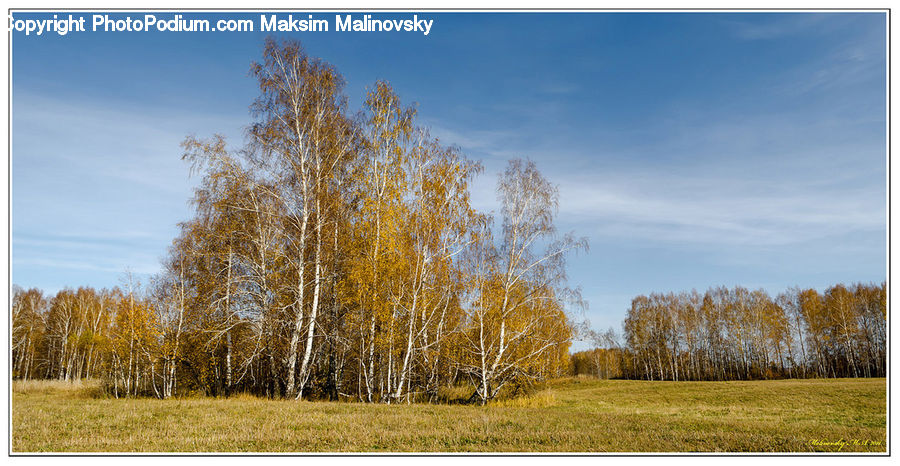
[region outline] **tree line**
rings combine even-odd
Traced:
[[[557,233],[554,223],[558,206],[558,191],[529,160],[511,160],[497,181],[500,221],[471,207],[469,184],[482,167],[437,139],[417,123],[415,106],[405,106],[387,82],[379,82],[368,92],[361,112],[349,113],[343,79],[333,65],[305,53],[299,42],[266,40],[262,61],[250,65],[259,89],[243,148],[231,150],[223,136],[185,138],[183,157],[201,179],[193,197],[194,217],[183,223],[163,262],[163,271],[142,285],[128,275],[123,286],[111,290],[67,289],[49,297],[36,289],[13,289],[13,374],[14,378],[100,379],[113,396],[154,396],[162,398],[192,393],[220,396],[245,391],[271,397],[345,399],[388,403],[438,399],[441,387],[463,384],[472,386],[471,400],[485,403],[509,387],[526,385],[565,372],[573,329],[566,307],[579,297],[566,286],[566,256],[587,247],[587,240]]]
[[[794,377],[884,377],[886,373],[887,316],[886,283],[880,284],[835,285],[820,293],[813,289],[792,288],[772,298],[763,290],[751,291],[745,288],[712,288],[702,295],[696,291],[664,294],[656,293],[634,298],[623,325],[624,332],[621,338],[612,330],[602,334],[589,332],[596,348],[572,355],[571,372],[577,374],[590,374],[606,378],[627,378],[657,380],[741,380]]]

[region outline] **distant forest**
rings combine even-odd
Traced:
[[[800,377],[884,377],[886,373],[886,283],[879,285],[858,284],[853,286],[837,285],[828,288],[823,295],[812,289],[790,289],[773,299],[763,290],[750,291],[741,287],[711,289],[705,293],[655,294],[635,298],[624,322],[624,335],[620,336],[611,329],[605,333],[587,332],[596,348],[572,354],[571,369],[572,374],[588,374],[603,378],[626,378],[656,380],[741,380]]]
[[[415,106],[405,106],[387,82],[374,83],[359,112],[349,112],[341,75],[328,63],[307,55],[298,42],[266,40],[262,61],[250,66],[259,88],[242,148],[232,150],[221,136],[185,138],[182,157],[200,179],[193,197],[194,216],[182,223],[158,274],[142,284],[127,274],[121,287],[65,289],[49,297],[40,290],[14,287],[12,295],[12,376],[16,379],[99,379],[112,397],[226,396],[244,392],[275,398],[351,400],[390,403],[439,400],[445,388],[470,387],[469,401],[483,403],[549,378],[574,373],[657,380],[719,380],[794,377],[885,376],[885,286],[835,286],[824,292],[792,290],[773,300],[763,292],[740,288],[634,298],[621,338],[612,331],[597,335],[576,322],[581,296],[567,285],[566,259],[588,248],[587,239],[557,232],[558,189],[528,160],[510,160],[495,185],[499,208],[496,219],[471,207],[469,184],[482,168],[417,124]],[[599,349],[569,356],[571,341],[590,335]]]

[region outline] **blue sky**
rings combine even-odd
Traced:
[[[561,190],[559,229],[590,237],[591,251],[570,261],[570,284],[580,286],[590,305],[586,315],[595,328],[619,327],[633,296],[658,291],[703,290],[716,285],[762,287],[774,294],[794,285],[821,289],[836,282],[878,282],[886,279],[885,19],[883,14],[736,13],[422,14],[435,22],[428,37],[418,33],[302,33],[281,35],[300,39],[310,53],[333,63],[346,78],[351,109],[359,109],[365,90],[380,78],[391,82],[404,101],[418,103],[420,120],[446,143],[458,145],[469,157],[483,161],[486,170],[472,188],[475,205],[485,211],[496,210],[493,183],[509,157],[530,157]],[[53,292],[67,286],[115,287],[126,267],[139,274],[154,273],[180,222],[192,215],[188,201],[196,181],[180,158],[179,143],[187,134],[223,133],[238,147],[256,89],[248,65],[259,58],[265,33],[87,33],[35,36],[13,33],[12,282]],[[232,18],[260,16],[218,13],[186,17]],[[412,14],[375,14],[379,18],[409,18]],[[333,24],[334,14],[314,13]]]

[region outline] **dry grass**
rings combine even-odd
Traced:
[[[536,393],[525,396],[501,400],[491,405],[498,407],[535,408],[548,408],[556,405],[556,392],[551,389],[545,389]]]
[[[662,382],[565,379],[526,397],[498,402],[485,407],[469,405],[371,405],[350,403],[275,401],[243,396],[230,399],[117,400],[97,397],[96,384],[76,386],[51,382],[13,383],[13,452],[48,451],[197,451],[220,452],[247,451],[592,451],[800,451],[885,452],[886,379],[795,380],[743,382]]]
[[[24,396],[48,396],[56,398],[71,399],[90,399],[101,398],[106,396],[99,381],[93,380],[78,380],[70,382],[55,380],[32,380],[24,381],[16,380],[12,382],[12,392],[17,395]]]

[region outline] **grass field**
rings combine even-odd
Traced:
[[[73,452],[106,451],[116,452],[191,451],[221,452],[408,451],[675,452],[679,451],[734,452],[836,451],[847,452],[886,452],[886,379],[790,380],[742,382],[664,382],[563,379],[530,396],[481,407],[469,405],[372,405],[351,403],[276,401],[243,396],[226,399],[111,399],[98,397],[96,387],[52,382],[13,383],[12,407],[12,452]]]

